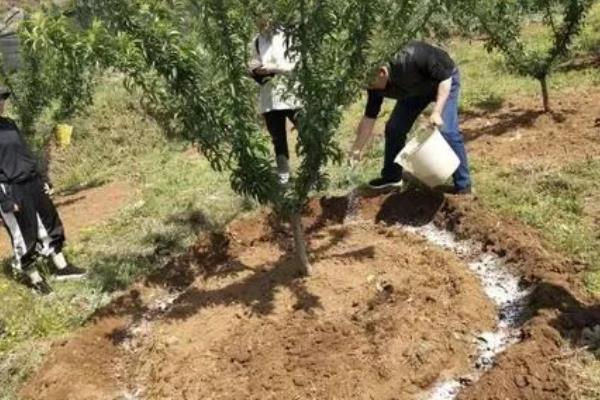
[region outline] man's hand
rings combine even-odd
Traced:
[[[20,212],[20,208],[16,203],[14,206],[14,213],[16,213]]]
[[[436,102],[434,106],[432,114],[430,118],[430,125],[440,128],[443,126],[443,122],[442,113],[444,109],[451,91],[452,82],[452,78],[448,78],[448,79],[439,83],[437,95]]]
[[[375,124],[376,120],[365,116],[361,120],[357,128],[356,138],[349,153],[348,158],[349,162],[356,162],[360,161],[361,155],[364,148],[367,143],[372,137]]]
[[[44,192],[49,196],[50,196],[54,194],[54,190],[52,185],[48,182],[45,182],[44,185]]]
[[[438,112],[433,112],[430,117],[429,123],[430,121],[431,126],[435,127],[440,128],[443,126],[443,119],[440,113]]]

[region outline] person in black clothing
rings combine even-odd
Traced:
[[[447,53],[438,48],[422,42],[411,41],[396,57],[389,65],[382,66],[369,84],[367,105],[365,113],[359,125],[356,139],[351,151],[351,160],[356,161],[360,158],[362,150],[372,135],[374,125],[381,108],[384,98],[392,98],[398,101],[386,126],[384,166],[380,178],[374,179],[369,183],[372,188],[379,189],[402,185],[402,167],[395,163],[395,159],[405,145],[406,138],[417,118],[431,102],[435,102],[429,123],[437,127],[460,159],[460,166],[453,176],[454,184],[454,193],[461,194],[471,193],[471,181],[467,157],[462,135],[459,128],[458,109],[460,90],[460,74],[456,65]]]
[[[14,267],[25,273],[32,288],[43,294],[48,294],[53,290],[33,265],[37,255],[51,258],[55,267],[57,279],[66,279],[84,276],[84,271],[67,262],[62,252],[65,239],[63,226],[56,209],[49,196],[50,186],[45,179],[38,162],[27,146],[14,122],[10,119],[3,116],[5,103],[11,92],[5,88],[0,88],[0,215],[11,238],[15,260]]]

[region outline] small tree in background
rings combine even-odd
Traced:
[[[467,0],[458,2],[448,1],[449,7],[453,10],[452,14],[457,16],[472,15],[476,18],[478,28],[486,37],[488,49],[498,49],[504,56],[508,67],[519,74],[525,76],[529,76],[539,81],[541,87],[544,110],[548,113],[551,109],[548,88],[548,78],[559,61],[568,54],[570,46],[580,30],[586,15],[595,0],[491,0],[483,2],[474,0]],[[533,14],[541,14],[544,23],[550,31],[550,42],[540,48],[525,44],[522,33],[522,28],[526,19]]]

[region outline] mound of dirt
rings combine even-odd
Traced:
[[[556,400],[573,398],[573,388],[568,380],[564,353],[566,344],[577,347],[582,346],[581,337],[583,330],[600,324],[600,306],[596,299],[590,298],[581,283],[581,274],[586,268],[579,263],[551,250],[533,229],[513,219],[499,217],[483,209],[480,204],[469,199],[449,197],[436,217],[436,223],[462,236],[482,242],[485,251],[493,251],[518,268],[519,275],[523,277],[523,284],[531,287],[526,314],[522,316],[522,341],[501,354],[493,368],[485,374],[477,384],[464,389],[458,396],[458,400],[502,400],[507,399]]]
[[[65,393],[84,393],[92,381],[100,394],[113,393],[114,384],[122,383],[121,392],[137,393],[143,398],[178,399],[277,399],[290,398],[411,399],[441,378],[469,372],[475,350],[475,332],[492,329],[495,319],[495,310],[480,288],[477,280],[455,256],[430,246],[420,238],[371,224],[365,223],[330,227],[315,232],[310,239],[316,274],[308,279],[298,278],[294,256],[276,241],[258,241],[251,245],[233,243],[221,267],[198,279],[177,298],[167,312],[144,332],[121,325],[113,327],[121,339],[113,346],[115,335],[105,331],[96,335],[97,349],[85,349],[93,366],[85,369],[72,355],[83,351],[81,342],[75,338],[56,352],[23,392],[24,399],[65,399]],[[116,362],[94,356],[95,351],[102,353],[121,352],[120,361]],[[55,379],[56,365],[60,365],[61,379]],[[80,394],[78,399],[95,398]]]
[[[494,328],[497,312],[485,296],[477,279],[455,255],[429,245],[425,240],[392,227],[398,223],[418,226],[433,222],[463,237],[479,241],[485,251],[492,251],[509,261],[531,290],[521,324],[522,340],[500,355],[491,369],[457,396],[460,400],[501,399],[561,400],[572,395],[561,361],[564,344],[580,345],[581,331],[600,324],[600,308],[578,287],[580,265],[548,249],[535,232],[522,224],[490,214],[472,198],[445,198],[419,190],[358,199],[353,222],[342,224],[350,207],[347,198],[313,200],[304,219],[316,274],[308,279],[299,278],[287,228],[264,213],[239,219],[230,225],[225,235],[213,235],[195,245],[187,254],[171,262],[134,291],[97,313],[90,326],[55,348],[50,357],[21,393],[24,399],[86,399],[107,398],[190,399],[416,399],[439,380],[471,373],[475,359],[474,334]]]
[[[518,273],[531,285],[542,281],[561,281],[580,292],[585,292],[580,286],[581,279],[579,275],[584,269],[583,265],[556,252],[544,241],[534,229],[513,218],[501,217],[487,211],[478,203],[471,200],[458,197],[454,197],[447,200],[435,218],[437,224],[466,238],[472,239],[482,243],[485,251],[493,251],[512,265],[519,267]]]
[[[33,380],[34,385],[30,385],[21,393],[22,398],[32,399],[95,400],[118,399],[121,393],[120,386],[117,378],[118,372],[117,366],[123,358],[123,351],[108,339],[111,333],[123,326],[123,320],[116,318],[107,318],[83,330],[69,340],[58,341],[54,345],[44,364],[44,372]]]

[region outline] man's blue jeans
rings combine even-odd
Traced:
[[[406,138],[417,118],[430,103],[435,100],[435,95],[424,97],[411,97],[398,101],[386,126],[385,137],[385,146],[384,167],[381,174],[385,180],[399,180],[402,176],[402,167],[393,161],[404,147],[406,142]],[[453,75],[451,91],[442,115],[444,124],[440,131],[460,160],[460,166],[453,176],[455,189],[460,190],[471,186],[471,182],[467,157],[463,139],[459,126],[458,111],[460,92],[460,74],[457,69]]]

